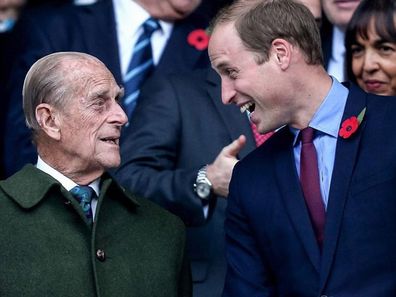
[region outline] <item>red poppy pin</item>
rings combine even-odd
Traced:
[[[347,119],[343,122],[339,131],[339,136],[345,139],[349,138],[352,135],[356,132],[359,126],[363,120],[366,110],[366,108],[365,107],[359,114],[357,117],[353,116]]]
[[[189,33],[187,40],[188,44],[194,47],[198,50],[202,51],[206,49],[207,49],[209,41],[209,36],[205,30],[203,29],[196,29]]]

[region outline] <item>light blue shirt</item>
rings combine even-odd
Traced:
[[[321,195],[326,209],[327,207],[331,180],[334,164],[338,134],[342,118],[344,111],[349,90],[340,83],[332,76],[333,83],[329,92],[316,112],[308,125],[318,131],[317,132],[313,142],[317,152],[320,179]],[[295,162],[298,174],[300,176],[300,163],[301,141],[298,141],[299,130],[293,128],[289,128],[295,136],[294,143],[294,152]]]

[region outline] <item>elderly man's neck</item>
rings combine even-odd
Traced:
[[[87,185],[91,183],[95,180],[101,177],[104,172],[103,168],[93,168],[83,167],[79,164],[74,164],[73,160],[68,161],[54,158],[52,155],[39,154],[39,158],[49,166],[53,169],[70,179],[74,182],[79,185]]]

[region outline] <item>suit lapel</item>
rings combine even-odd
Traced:
[[[239,109],[234,105],[224,105],[221,100],[221,84],[219,76],[213,70],[209,69],[208,71],[207,80],[209,86],[207,88],[209,96],[213,102],[225,126],[229,133],[232,140],[234,140],[242,134],[246,136],[247,140],[245,147],[242,150],[239,155],[240,158],[242,158],[250,152],[256,148],[256,147],[252,131],[251,132],[249,121],[246,115],[240,113]]]
[[[275,159],[274,160],[276,177],[279,182],[279,188],[289,216],[298,236],[302,242],[303,245],[311,262],[319,274],[320,260],[320,254],[319,249],[313,230],[306,207],[297,172],[295,166],[295,162],[293,152],[293,135],[287,126],[276,133],[276,140],[282,139],[280,145],[276,146],[280,148],[275,155]]]
[[[122,84],[122,79],[119,56],[116,27],[113,5],[111,0],[103,0],[91,5],[87,5],[76,7],[77,11],[77,20],[79,23],[77,27],[81,31],[82,39],[85,44],[87,52],[95,56],[105,63],[112,73],[118,83]]]
[[[327,209],[323,251],[321,274],[321,288],[324,286],[332,264],[336,248],[343,216],[343,212],[348,193],[350,183],[357,157],[360,140],[364,130],[365,124],[365,119],[356,132],[350,138],[344,139],[339,137],[337,141],[336,153]],[[363,109],[366,105],[366,94],[356,87],[352,85],[347,101],[343,117],[342,122],[352,116],[357,116]]]

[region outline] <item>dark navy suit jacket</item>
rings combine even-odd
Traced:
[[[226,244],[228,269],[223,297],[258,297],[271,296],[316,297],[320,296],[351,297],[396,296],[396,139],[394,119],[396,112],[396,98],[371,95],[365,93],[355,86],[351,86],[342,121],[352,116],[356,116],[366,107],[366,114],[360,127],[349,139],[337,139],[336,153],[327,209],[323,248],[322,254],[316,242],[302,194],[293,154],[293,137],[288,128],[283,128],[264,144],[236,165],[231,182],[226,219]]]
[[[87,53],[95,56],[105,63],[112,73],[118,83],[122,84],[115,20],[113,5],[111,0],[102,0],[92,5],[76,6],[69,4],[59,6],[41,7],[26,14],[21,20],[18,28],[18,33],[24,44],[11,79],[11,84],[9,88],[10,106],[7,121],[7,126],[4,158],[6,166],[7,176],[19,169],[26,163],[36,162],[36,153],[31,141],[30,131],[25,127],[22,105],[21,93],[23,80],[30,66],[38,59],[50,53],[61,51],[78,51]],[[206,50],[200,51],[188,44],[187,39],[188,34],[196,28],[207,28],[212,12],[207,14],[205,10],[197,9],[197,11],[185,19],[175,23],[173,31],[159,62],[156,68],[156,73],[177,73],[210,66]]]
[[[142,90],[142,94],[137,106],[136,113],[124,134],[121,149],[122,164],[116,173],[118,181],[133,192],[148,198],[181,217],[188,226],[187,233],[188,255],[192,263],[192,270],[194,285],[194,296],[210,297],[220,297],[223,287],[226,267],[224,253],[224,225],[226,199],[215,197],[210,202],[208,220],[204,216],[202,202],[194,192],[193,186],[199,169],[206,164],[212,163],[223,147],[227,145],[243,133],[247,138],[247,144],[237,157],[242,158],[255,148],[255,141],[246,115],[241,113],[236,106],[224,106],[221,101],[220,77],[212,70],[196,72],[190,76],[174,75],[167,77],[153,77]]]

